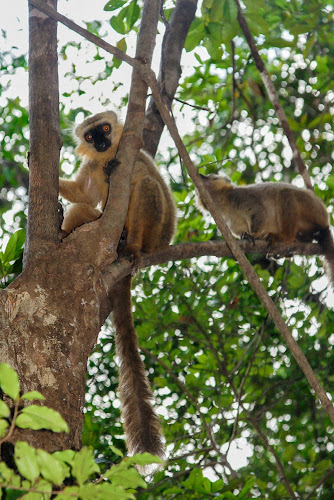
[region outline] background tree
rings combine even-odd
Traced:
[[[158,473],[148,492],[139,493],[141,498],[161,496],[172,499],[185,494],[190,498],[228,497],[249,498],[333,498],[332,424],[312,393],[303,375],[234,260],[204,257],[141,271],[136,280],[134,312],[136,327],[160,412],[165,422],[164,429],[171,458],[166,470]],[[202,172],[225,171],[239,184],[270,179],[300,182],[290,149],[276,117],[239,26],[235,3],[231,0],[204,1],[184,44],[196,64],[184,75],[176,96],[182,103],[173,105],[173,111],[179,123],[183,115],[191,118],[193,126],[183,139],[197,166],[204,165]],[[246,2],[245,15],[278,93],[317,192],[331,210],[333,179],[331,172],[333,129],[332,59],[333,55],[333,9],[328,1],[288,2],[260,2]],[[294,335],[323,385],[329,390],[333,377],[333,329],[332,296],[328,294],[322,268],[314,258],[270,261],[261,254],[249,257],[267,289],[289,323]],[[87,345],[85,325],[81,335],[64,326],[71,286],[66,275],[75,276],[79,245],[85,249],[85,256],[78,266],[73,310],[80,309],[79,299],[97,299],[86,283],[93,283],[89,276],[80,277],[94,250],[77,234],[61,258],[59,250],[34,268],[34,281],[42,286],[48,305],[40,301],[36,311],[44,322],[48,312],[57,306],[57,323],[31,325],[17,313],[18,327],[8,339],[25,360],[21,365],[21,379],[26,390],[40,387],[43,369],[32,377],[34,357],[43,353],[43,363],[49,360],[50,339],[58,345],[62,356],[66,338],[73,338],[76,343],[70,372],[83,355],[82,346]],[[108,443],[124,448],[116,393],[117,369],[110,329],[107,323],[90,359],[83,442],[94,446],[98,457],[108,464],[117,458]],[[14,218],[14,222],[4,216],[0,222],[4,237],[16,227],[24,227],[22,184],[26,183],[27,176],[19,161],[28,147],[26,141],[27,113],[17,100],[6,100],[1,113],[3,124],[3,156],[1,163],[3,210]],[[171,146],[158,155],[162,170],[167,165],[180,214],[176,242],[200,242],[218,239],[216,227],[209,217],[203,219],[194,207],[194,186],[181,178],[175,148]],[[80,94],[95,91],[86,84],[116,74],[119,61],[111,61],[97,49],[96,56],[104,66],[98,75],[83,80],[74,62],[70,78],[78,82],[76,90],[61,97],[61,129],[80,112]],[[111,26],[119,35],[119,47],[124,47],[138,27],[141,11],[136,2],[109,2],[105,8],[111,9]],[[6,285],[18,268],[19,249],[22,242],[19,237],[13,251],[2,254],[3,279]],[[2,56],[2,69],[14,75],[16,67],[26,67],[25,57],[12,52]],[[96,336],[109,310],[104,301],[99,318],[88,311],[84,318]],[[83,52],[83,41],[60,49],[60,54],[72,53],[73,61]],[[74,149],[67,135],[61,163],[66,167]],[[67,407],[59,408],[69,423],[77,418],[69,398]],[[106,28],[98,20],[88,26],[95,33],[103,33]],[[54,442],[55,449],[69,445],[62,436]],[[71,396],[82,394],[81,384],[71,386]],[[8,290],[17,290],[23,283],[21,276]],[[38,338],[38,346],[31,344],[31,334]],[[14,313],[16,296],[11,294]],[[170,13],[167,8],[164,13],[168,21]],[[242,451],[233,459],[239,445]],[[188,104],[198,106],[190,112]]]

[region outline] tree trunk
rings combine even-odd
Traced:
[[[59,154],[61,143],[59,121],[58,61],[57,54],[57,23],[29,5],[29,108],[30,130],[29,183],[29,197],[28,226],[25,250],[25,263],[30,258],[36,259],[46,252],[54,250],[58,244],[58,223],[57,203],[59,188]],[[58,0],[49,0],[48,4],[56,10]]]

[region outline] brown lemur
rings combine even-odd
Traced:
[[[228,227],[235,236],[252,239],[256,238],[267,239],[270,244],[277,242],[290,243],[294,241],[310,242],[314,240],[318,241],[325,259],[326,271],[333,286],[334,284],[334,242],[329,223],[329,217],[325,205],[311,190],[299,188],[287,183],[277,182],[267,182],[242,186],[235,186],[228,177],[211,174],[207,176],[200,175],[215,204],[219,207]],[[198,196],[198,205],[200,209],[207,210],[202,200]]]
[[[138,351],[138,341],[133,323],[131,299],[131,275],[120,280],[113,288],[111,295],[115,333],[116,352],[119,358],[119,389],[127,446],[130,453],[149,452],[164,458],[164,446],[159,420],[151,403],[152,395],[145,368]],[[63,232],[69,233],[78,226],[92,221],[100,217],[107,201],[109,186],[105,168],[109,161],[115,158],[123,127],[114,112],[106,111],[87,118],[82,124],[76,127],[75,132],[77,143],[76,153],[83,159],[75,180],[60,179],[60,195],[72,203],[66,211],[62,227]],[[128,211],[125,223],[126,243],[122,254],[131,255],[138,265],[141,251],[148,253],[167,247],[173,238],[176,220],[175,207],[172,194],[161,176],[152,158],[141,149],[136,159],[131,181]]]

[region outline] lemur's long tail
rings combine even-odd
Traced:
[[[131,300],[131,276],[127,276],[118,282],[112,292],[113,310],[113,321],[115,328],[116,351],[120,361],[119,372],[119,391],[122,408],[122,413],[128,450],[132,454],[146,452],[156,455],[163,459],[165,454],[162,434],[159,419],[153,408],[151,402],[153,398],[143,362],[138,351],[138,341],[133,322]]]

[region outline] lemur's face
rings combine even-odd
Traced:
[[[109,151],[112,147],[117,148],[122,131],[122,125],[118,122],[116,114],[111,111],[107,111],[89,117],[80,125],[75,130],[75,134],[78,144],[76,152],[81,156],[91,160],[102,160],[102,161],[110,159],[110,152],[112,155],[115,151]]]
[[[111,134],[112,128],[110,123],[106,122],[89,129],[84,135],[84,140],[95,148],[97,152],[104,152],[109,149],[112,143],[111,140]]]

